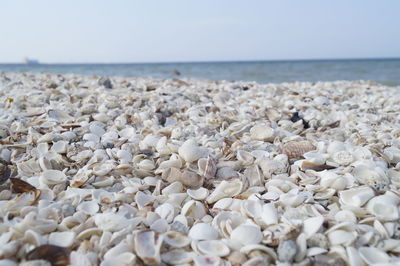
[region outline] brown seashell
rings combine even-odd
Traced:
[[[10,178],[11,184],[11,190],[16,193],[21,193],[33,191],[36,191],[36,188],[30,184],[20,179],[16,178]]]
[[[302,161],[301,169],[304,170],[311,170],[320,171],[334,169],[335,167],[325,164],[322,165],[310,162],[304,161],[303,163]]]
[[[29,260],[44,260],[49,261],[52,265],[53,266],[64,266],[69,265],[69,258],[70,250],[59,246],[53,245],[43,245],[34,249],[27,254],[26,259]]]
[[[6,162],[2,160],[0,160],[0,184],[2,184],[4,183],[10,178],[11,174],[11,169],[8,167]]]
[[[303,158],[303,154],[310,151],[315,150],[316,148],[311,142],[307,141],[291,141],[283,145],[281,152],[282,153],[287,155],[289,159],[299,158]]]

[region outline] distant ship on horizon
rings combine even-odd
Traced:
[[[38,60],[34,59],[25,58],[25,64],[30,65],[36,65],[40,64]]]

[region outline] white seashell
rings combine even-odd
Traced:
[[[248,165],[252,165],[255,159],[255,157],[250,153],[246,151],[242,150],[238,150],[237,153],[237,159],[243,163],[241,164],[248,166]]]
[[[323,154],[319,153],[315,151],[311,151],[304,153],[303,156],[305,159],[305,161],[316,164],[321,165],[325,164],[327,158],[328,157]]]
[[[355,214],[352,211],[348,210],[341,210],[336,213],[334,217],[335,219],[338,223],[345,222],[347,222],[345,221],[355,223],[357,222],[357,218]]]
[[[327,235],[331,245],[341,245],[348,246],[352,244],[355,240],[357,237],[357,233],[355,232],[350,232],[342,230],[336,230],[329,232]]]
[[[324,221],[324,218],[321,216],[317,216],[319,217],[314,217],[304,220],[303,225],[303,233],[305,234],[306,238],[309,238],[320,230]]]
[[[220,266],[222,259],[216,256],[198,256],[193,258],[194,264],[196,266]]]
[[[227,245],[225,245],[222,241],[218,240],[207,240],[203,241],[199,241],[197,244],[197,249],[205,255],[207,255],[223,257],[229,254],[230,250]]]
[[[81,203],[77,206],[77,210],[80,211],[81,211],[87,214],[92,215],[96,214],[99,210],[99,206],[97,202],[92,200],[93,201],[85,201]]]
[[[166,220],[170,224],[173,220],[175,216],[175,209],[173,205],[168,203],[164,203],[156,208],[155,211],[161,218]]]
[[[209,192],[206,188],[202,187],[199,188],[195,190],[189,189],[187,190],[187,194],[193,199],[202,201],[202,200],[206,199],[209,194]]]
[[[155,167],[154,162],[152,160],[146,159],[144,160],[142,160],[138,165],[139,168],[143,170],[153,170]]]
[[[352,154],[347,151],[338,151],[332,155],[332,160],[337,163],[345,166],[351,164],[354,160]]]
[[[136,255],[130,252],[125,252],[117,254],[114,256],[105,258],[100,264],[100,266],[107,266],[126,265],[135,265],[136,263]]]
[[[264,125],[255,125],[250,129],[250,133],[251,137],[253,140],[268,141],[270,142],[273,141],[274,137],[274,131],[271,127]]]
[[[168,195],[176,193],[178,193],[182,192],[183,188],[183,186],[181,182],[176,181],[170,184],[162,190],[162,194],[164,195]]]
[[[285,240],[280,242],[277,250],[278,256],[279,261],[286,262],[292,262],[297,252],[297,246],[295,241],[291,240]]]
[[[201,158],[198,160],[198,164],[199,174],[207,178],[212,178],[215,176],[217,169],[216,160],[210,156],[206,157],[208,158]]]
[[[388,263],[390,262],[390,258],[388,254],[380,249],[373,247],[360,247],[358,250],[360,256],[364,262],[368,265],[377,265],[383,263]]]
[[[244,245],[254,244],[258,244],[262,240],[263,236],[259,228],[255,226],[251,225],[240,225],[234,229],[231,233],[230,238],[239,242]]]
[[[366,208],[367,209],[369,213],[373,214],[378,220],[385,221],[392,221],[396,220],[400,218],[398,204],[399,206],[399,198],[397,198],[393,196],[385,194],[386,195],[383,195],[377,196],[373,198],[367,203]]]
[[[146,194],[141,191],[138,191],[135,196],[135,201],[140,210],[141,209],[142,209],[147,205],[153,202],[154,202],[155,199],[154,196]]]
[[[193,252],[189,252],[185,250],[181,249],[175,249],[162,254],[161,253],[161,258],[163,262],[170,264],[176,265],[179,264],[181,265],[190,263],[195,255]]]
[[[104,232],[101,229],[97,228],[89,228],[80,232],[76,238],[76,239],[81,240],[83,240],[88,239],[94,235],[99,235],[99,236]]]
[[[262,210],[261,217],[262,221],[267,225],[277,224],[278,222],[278,214],[276,209],[274,203],[267,203],[262,206]]]
[[[362,206],[375,195],[374,191],[369,187],[363,186],[365,187],[359,187],[346,190],[342,191],[339,192],[339,196],[341,204],[349,205],[357,207],[361,207]]]
[[[124,216],[113,213],[99,213],[101,214],[96,214],[94,217],[94,221],[98,228],[102,230],[107,231],[115,232],[120,230],[124,228],[129,225],[129,220],[124,217]]]
[[[51,151],[56,153],[63,154],[67,152],[67,151],[68,142],[66,141],[60,141],[62,140],[58,141],[54,143],[53,144],[51,148]]]
[[[393,164],[396,164],[400,162],[400,149],[396,147],[391,146],[384,149],[383,153],[389,158],[389,162]]]
[[[347,246],[346,249],[348,260],[349,265],[352,266],[364,265],[364,264],[359,254],[359,253],[356,248],[355,248],[351,246]]]
[[[45,170],[41,175],[39,180],[40,180],[41,183],[48,185],[54,185],[62,183],[64,183],[67,179],[66,175],[62,172],[57,170]]]
[[[89,129],[91,133],[96,135],[100,137],[105,134],[106,131],[101,127],[100,126],[95,124],[95,123],[102,124],[97,122],[92,122],[90,126],[89,125]]]
[[[42,235],[31,229],[27,229],[29,230],[25,231],[23,239],[25,243],[27,243],[31,244],[35,246],[39,246],[45,243],[45,240]],[[5,236],[7,237],[6,233],[5,235],[4,233],[3,237]],[[3,244],[4,244],[2,240],[1,242]],[[3,240],[5,240],[4,238]]]
[[[182,248],[189,245],[191,243],[191,239],[179,232],[171,231],[164,234],[164,242],[166,243],[172,247],[177,248]]]
[[[189,140],[185,142],[184,142],[178,151],[180,157],[186,161],[187,162],[192,162],[196,161],[201,158],[207,157],[208,153],[207,149],[201,148],[196,145],[195,145],[194,141],[190,140]]]
[[[209,203],[213,203],[223,198],[230,197],[237,195],[242,191],[243,185],[241,181],[237,179],[238,180],[228,181],[223,180],[207,198],[207,202]]]
[[[141,258],[145,264],[152,265],[156,265],[161,262],[160,251],[161,246],[163,239],[162,235],[160,235],[153,231],[149,230],[143,230],[136,233],[134,239],[135,247],[137,256]]]
[[[195,240],[212,240],[217,239],[218,235],[218,231],[211,226],[211,225],[204,223],[198,223],[194,225],[193,225],[189,232],[189,237]]]
[[[123,150],[118,150],[116,156],[117,154],[118,159],[119,159],[123,162],[124,162],[128,163],[132,161],[133,157],[131,153],[129,151]]]
[[[63,247],[70,247],[74,243],[75,237],[76,236],[74,232],[52,232],[49,236],[49,244],[55,245]]]
[[[159,233],[166,233],[164,232],[168,231],[169,226],[167,221],[164,219],[159,219],[150,224],[150,229]]]

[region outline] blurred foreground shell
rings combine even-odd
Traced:
[[[44,260],[49,261],[52,265],[53,266],[64,266],[69,265],[69,256],[70,252],[69,249],[68,249],[54,245],[43,245],[34,249],[27,254],[26,259],[29,260]]]

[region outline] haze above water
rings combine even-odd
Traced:
[[[363,60],[320,60],[298,61],[265,61],[243,62],[215,62],[193,63],[158,63],[136,64],[40,64],[36,65],[20,64],[0,64],[0,71],[5,72],[20,72],[27,71],[32,72],[55,73],[64,74],[71,73],[89,75],[114,76],[137,77],[172,78],[177,76],[172,73],[175,69],[182,74],[178,78],[190,77],[214,80],[231,80],[256,81],[262,83],[277,83],[295,81],[324,81],[347,80],[371,80],[388,85],[400,85],[400,59],[365,59]]]

